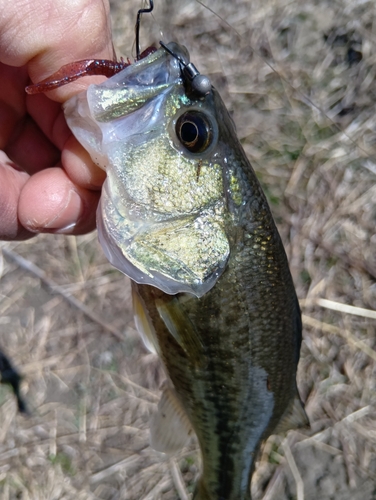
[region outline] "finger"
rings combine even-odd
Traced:
[[[55,146],[62,147],[71,133],[68,128],[64,119],[60,104],[52,101],[43,95],[37,96],[32,102],[30,110],[25,106],[25,95],[24,88],[28,78],[25,68],[15,68],[0,64],[0,147],[17,166],[31,174],[41,169],[54,166],[59,160],[60,153],[51,142],[51,138],[59,138],[59,143]],[[34,122],[28,115],[33,113]]]
[[[78,60],[92,58],[113,58],[113,52],[109,19],[109,7],[108,0],[35,0],[31,2],[22,2],[15,0],[4,0],[0,20],[0,49],[2,62],[12,66],[22,66],[28,64],[29,74],[34,82],[39,81],[50,75],[63,65]],[[49,94],[61,102],[81,88],[83,84],[79,82],[59,89]]]
[[[38,121],[42,131],[62,152],[62,164],[73,183],[83,188],[96,190],[100,189],[105,178],[105,173],[93,163],[89,155],[73,136],[66,123],[60,103],[54,103],[50,99],[43,95],[35,95],[35,99],[30,99],[27,109],[31,117]],[[35,171],[55,165],[59,160],[54,156],[47,156],[47,151],[49,146],[46,141],[44,158],[45,162],[35,161],[37,169]],[[23,160],[28,161],[28,155],[23,155],[23,147],[18,149],[17,163],[24,165]],[[40,145],[42,141],[37,143],[34,136],[33,143],[38,151],[40,150]],[[46,161],[52,161],[54,162],[46,165]],[[22,155],[22,161],[20,157]]]
[[[1,216],[0,221],[0,239],[5,240],[20,240],[29,238],[34,235],[23,227],[18,218],[17,210],[20,194],[29,177],[26,173],[15,170],[12,166],[11,162],[2,151],[0,154],[0,212]]]
[[[23,90],[28,80],[26,68],[13,68],[0,63],[0,147],[2,150],[14,132],[14,130],[18,122],[25,113],[25,98]]]
[[[27,109],[31,117],[38,121],[42,131],[46,137],[62,151],[62,164],[73,183],[83,188],[96,190],[100,189],[105,178],[105,172],[95,165],[89,155],[73,136],[66,123],[61,105],[53,102],[44,95],[36,95],[34,99],[30,99]],[[54,156],[47,156],[47,151],[50,150],[44,135],[43,137],[46,141],[44,153],[44,162],[35,160],[34,163],[37,163],[35,172],[39,170],[53,166],[58,162],[58,157]],[[19,148],[15,147],[17,155],[17,163],[24,165],[22,160],[29,161],[28,155],[23,155],[24,148]],[[37,143],[34,136],[32,143],[39,152],[42,141]],[[46,161],[52,161],[54,162],[46,165]],[[31,173],[29,169],[27,171]]]
[[[31,96],[26,96],[26,109],[31,118],[36,122],[45,136],[61,151],[68,138],[71,136],[71,132],[66,122],[61,104],[57,102],[53,102],[50,98],[43,94]]]
[[[36,124],[28,115],[23,120],[18,123],[13,135],[9,139],[8,143],[4,149],[5,153],[20,167],[24,169],[27,173],[32,174],[42,169],[51,167],[57,163],[60,159],[60,152],[47,138]]]
[[[37,173],[28,179],[22,190],[19,202],[18,217],[23,226],[33,232],[61,233],[66,234],[82,234],[95,229],[95,214],[100,194],[78,187],[71,181],[64,170],[59,168],[50,168]]]
[[[78,142],[73,135],[72,135],[65,144],[62,154],[62,164],[69,177],[74,183],[83,188],[100,190],[106,176],[105,172],[93,163],[89,154]]]

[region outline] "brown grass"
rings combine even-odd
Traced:
[[[155,18],[144,16],[141,37],[145,45],[161,38],[186,44],[197,67],[212,78],[234,116],[240,138],[268,196],[287,251],[303,314],[304,334],[298,382],[313,428],[270,439],[258,464],[252,487],[255,500],[376,499],[375,325],[376,295],[376,163],[375,159],[376,129],[376,13],[373,0],[360,2],[350,0],[292,1],[255,0],[217,1],[209,4],[222,20],[192,0],[156,1]],[[157,403],[163,375],[155,357],[145,351],[133,326],[128,280],[106,262],[93,234],[78,238],[41,236],[25,243],[3,243],[2,248],[8,251],[0,262],[0,344],[24,374],[23,391],[33,415],[26,418],[16,413],[16,404],[9,390],[0,385],[0,496],[4,499],[64,499],[187,500],[199,470],[195,442],[171,461],[148,447],[148,420]],[[135,14],[139,2],[112,1],[115,41],[125,56],[132,56]],[[43,270],[44,278],[18,260],[12,252],[20,255]]]

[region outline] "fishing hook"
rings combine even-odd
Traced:
[[[143,9],[138,10],[136,23],[135,27],[136,37],[136,60],[140,60],[140,45],[139,41],[140,27],[141,15],[144,13],[148,13],[152,12],[154,8],[154,4],[153,0],[149,0],[149,8]]]

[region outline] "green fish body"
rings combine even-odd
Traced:
[[[197,500],[249,500],[251,475],[261,442],[272,433],[307,423],[296,387],[296,375],[301,339],[300,311],[285,252],[262,189],[237,137],[234,124],[214,87],[206,96],[195,96],[182,75],[182,63],[163,49],[143,59],[101,85],[90,87],[86,93],[72,99],[66,107],[67,120],[74,133],[98,164],[108,171],[98,215],[100,241],[110,261],[132,279],[136,324],[149,346],[157,352],[172,383],[162,399],[159,414],[152,423],[152,437],[158,450],[172,452],[179,441],[179,432],[173,432],[171,424],[175,417],[196,432],[202,456],[202,472],[193,497]],[[169,44],[170,50],[189,62],[187,50],[175,44]]]

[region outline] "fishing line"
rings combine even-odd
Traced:
[[[342,133],[349,141],[369,158],[372,158],[368,151],[361,146],[344,130],[335,122],[328,115],[321,107],[314,102],[298,88],[296,88],[282,75],[276,70],[274,66],[263,57],[254,46],[250,42],[249,46],[252,50],[254,54],[266,64],[288,87],[294,91],[303,98],[303,102],[307,105],[309,104],[312,108],[314,108],[322,114],[338,132]],[[205,4],[200,0],[195,0],[196,2],[216,16],[218,18],[227,26],[241,39],[240,33],[236,30],[237,29],[224,19],[216,12],[211,8]]]
[[[194,0],[209,11],[217,17],[226,25],[233,31],[235,32],[237,36],[241,39],[241,36],[239,32],[229,23],[224,19],[216,12],[208,6],[204,4],[201,0]]]

